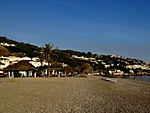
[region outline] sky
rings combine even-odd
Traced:
[[[0,0],[0,36],[4,36],[17,41],[24,42],[41,46],[47,43],[51,43],[60,49],[70,49],[85,52],[91,51],[92,53],[108,55],[108,54],[112,54],[135,58],[150,62],[150,6],[150,0]]]

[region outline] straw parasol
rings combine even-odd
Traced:
[[[37,70],[33,65],[28,62],[30,61],[24,60],[23,61],[19,61],[19,62],[12,65],[10,65],[3,70],[7,71],[24,71]]]

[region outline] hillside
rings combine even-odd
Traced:
[[[123,56],[111,55],[103,55],[93,54],[90,52],[84,53],[86,52],[82,52],[71,50],[56,50],[52,56],[51,57],[52,61],[55,62],[64,63],[73,68],[75,68],[84,64],[84,63],[88,63],[93,67],[94,71],[98,71],[107,74],[110,72],[108,71],[112,71],[116,72],[117,70],[122,71],[125,73],[137,73],[143,70],[149,69],[147,65],[144,61],[136,59],[121,57]],[[9,39],[5,37],[0,37],[0,45],[1,43],[0,50],[0,55],[8,55],[23,56],[34,57],[38,57],[38,55],[40,52],[41,48],[37,46],[21,42],[19,42]],[[147,72],[146,70],[145,72]]]
[[[16,46],[5,46],[5,48],[6,48],[10,51],[11,55],[19,55],[23,56],[36,57],[37,56],[40,49],[38,49],[40,48],[34,45],[29,44],[21,42],[19,42],[9,39],[5,37],[0,37],[0,43],[14,44]]]
[[[8,56],[10,53],[8,49],[0,45],[0,57],[1,55]]]
[[[10,55],[18,56],[23,57],[23,56],[34,57],[38,57],[38,53],[39,54],[41,49],[40,48],[40,47],[33,45],[27,43],[19,42],[9,39],[5,37],[0,37],[0,44],[4,44],[3,45],[3,46],[1,45],[1,48],[4,48],[1,50],[5,51],[4,50],[6,51],[7,49],[10,53]],[[58,50],[56,51],[55,52],[53,56],[52,54],[52,60],[56,62],[59,62],[67,64],[72,67],[77,67],[75,66],[81,65],[85,62],[84,61],[80,61],[76,59],[72,59],[71,56],[71,55],[75,53],[75,54],[77,53],[81,55],[83,54],[81,52],[77,52],[70,50]],[[5,53],[4,51],[3,54],[0,54],[5,56],[4,52]],[[13,45],[13,46],[10,45],[14,44]],[[84,52],[83,56],[85,54]]]

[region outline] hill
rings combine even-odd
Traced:
[[[67,65],[74,69],[81,66],[85,63],[86,63],[90,64],[93,67],[94,71],[98,71],[103,73],[108,74],[110,71],[114,73],[118,73],[118,69],[121,73],[122,71],[125,73],[130,73],[134,71],[134,73],[142,72],[140,71],[142,70],[149,69],[149,68],[145,62],[141,60],[129,58],[121,57],[123,56],[111,55],[103,55],[93,54],[90,52],[84,53],[86,52],[82,52],[71,50],[61,50],[57,49],[59,50],[54,51],[54,53],[51,57],[52,61],[55,62],[69,64]],[[23,56],[34,57],[38,57],[41,49],[42,48],[31,44],[20,42],[15,41],[7,38],[5,37],[0,37],[0,45],[1,43],[0,50],[0,55],[6,55]]]
[[[4,47],[8,49],[10,51],[11,55],[16,55],[17,56],[18,55],[23,56],[36,57],[37,56],[40,49],[40,48],[34,45],[32,45],[27,43],[19,42],[9,39],[5,37],[0,37],[0,43],[4,45]],[[11,46],[12,43],[14,46]]]
[[[5,49],[5,51],[7,50],[11,53],[8,55],[21,56],[19,57],[27,56],[32,58],[33,57],[38,57],[39,53],[40,53],[41,47],[36,46],[31,44],[20,42],[15,41],[7,38],[5,37],[0,37],[1,51],[3,50],[4,51]],[[53,56],[52,54],[52,60],[56,62],[59,62],[67,64],[72,67],[77,67],[75,66],[81,65],[85,62],[84,61],[80,61],[76,59],[72,59],[71,56],[73,54],[78,54],[76,55],[80,54],[80,56],[83,55],[85,55],[85,52],[84,54],[80,52],[69,50],[58,50],[56,51],[55,52]],[[0,54],[5,56],[4,52],[3,53],[1,52],[2,53]],[[4,49],[1,49],[2,48]]]
[[[8,56],[10,53],[7,48],[4,47],[0,45],[0,56],[5,55],[3,56]]]

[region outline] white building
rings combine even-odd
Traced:
[[[2,56],[0,58],[0,62],[3,64],[0,65],[0,69],[6,68],[6,67],[15,63],[18,63],[19,61],[26,60],[31,60],[31,58],[27,57],[20,57],[12,56],[6,57]]]
[[[111,65],[107,64],[103,66],[105,66],[105,68],[111,67],[109,66]]]
[[[140,68],[144,70],[144,69],[148,69],[150,68],[146,65],[129,65],[127,66],[126,67],[126,68],[131,69],[135,69]]]
[[[115,70],[111,71],[112,70],[109,71],[110,75],[117,75],[115,76],[123,75],[125,73],[123,71],[119,70]]]
[[[10,46],[17,46],[14,44],[3,43],[5,42],[1,43],[0,44],[0,45],[9,47]]]
[[[0,69],[6,68],[9,64],[9,59],[6,57],[2,57],[4,56],[0,57],[0,63],[1,61]]]

